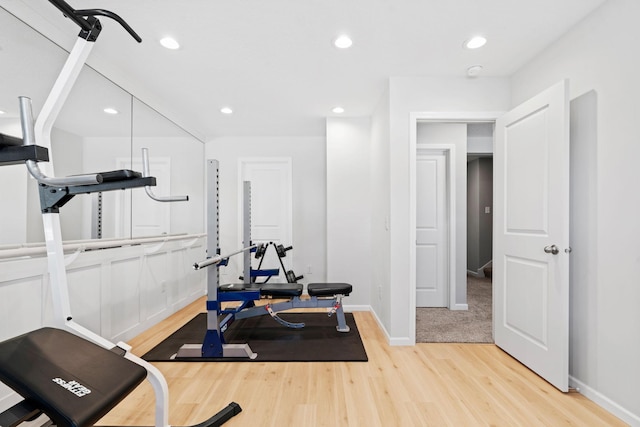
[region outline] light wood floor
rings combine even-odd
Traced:
[[[227,426],[474,426],[621,426],[625,424],[578,393],[561,393],[492,344],[421,344],[411,347],[393,347],[388,345],[372,314],[357,311],[354,315],[369,358],[368,362],[310,363],[176,362],[155,364],[167,378],[170,391],[170,424],[175,425],[188,425],[202,422],[232,401],[239,403],[243,411],[224,425]],[[146,381],[100,422],[107,425],[153,425],[154,394]],[[135,354],[141,355],[204,309],[205,300],[200,300],[129,342]]]

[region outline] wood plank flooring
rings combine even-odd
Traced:
[[[224,425],[229,427],[248,426],[471,426],[620,426],[627,425],[578,393],[561,393],[508,355],[492,344],[421,344],[411,347],[393,347],[388,345],[372,314],[368,312],[355,312],[355,316],[370,362],[333,363],[271,363],[213,362],[155,363],[167,379],[170,391],[170,424],[175,425],[188,425],[202,422],[232,401],[239,403],[243,411]],[[99,422],[104,425],[154,425],[154,396],[150,385],[146,382]],[[132,340],[133,353],[142,355],[202,310],[205,304],[201,299]]]

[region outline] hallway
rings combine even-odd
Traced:
[[[465,343],[493,343],[492,330],[492,283],[490,278],[483,278],[467,275],[467,285],[468,311],[453,311],[446,308],[416,308],[416,342],[420,343],[433,342]]]

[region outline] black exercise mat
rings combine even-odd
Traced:
[[[267,315],[234,321],[224,335],[227,343],[248,343],[252,351],[259,355],[253,360],[246,358],[189,358],[173,359],[174,355],[183,344],[202,344],[206,330],[206,313],[201,313],[146,354],[142,358],[148,361],[158,362],[169,361],[216,361],[301,362],[328,361],[368,361],[367,356],[353,314],[345,312],[346,322],[350,329],[346,334],[336,331],[337,320],[334,315],[329,318],[326,313],[282,313],[278,316],[289,322],[305,322],[305,328],[295,329],[284,327]]]

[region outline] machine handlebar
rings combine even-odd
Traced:
[[[55,177],[50,177],[44,174],[40,169],[37,162],[32,160],[27,160],[26,165],[31,175],[40,183],[52,186],[57,186],[64,187],[69,186],[90,185],[99,184],[104,180],[100,174],[90,174],[59,178]],[[23,145],[35,145],[35,134],[31,100],[30,98],[21,96],[19,100],[21,124],[23,135]]]
[[[97,19],[91,20],[84,18],[87,17],[104,16],[112,19],[119,23],[139,44],[142,40],[140,37],[125,20],[118,15],[110,11],[103,9],[90,9],[76,10],[63,0],[48,0],[67,17],[76,23],[83,31],[90,32],[94,29]]]

